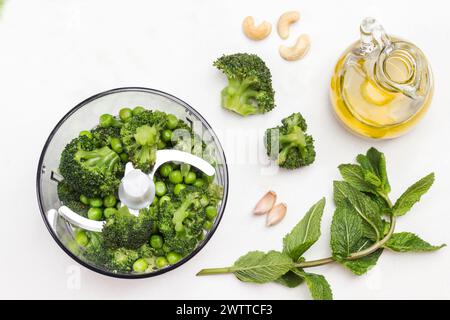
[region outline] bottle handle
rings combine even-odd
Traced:
[[[380,25],[375,18],[364,18],[360,26],[361,38],[360,53],[366,56],[376,51],[379,53],[375,66],[375,75],[379,83],[390,90],[399,92],[413,99],[417,99],[421,98],[419,91],[420,84],[422,79],[420,73],[416,70],[421,70],[423,66],[423,55],[417,47],[409,43],[403,42],[393,42],[387,34],[381,24]],[[406,68],[410,69],[410,75],[405,79],[400,80],[390,75],[386,66],[388,62],[397,52],[401,52],[400,56]]]

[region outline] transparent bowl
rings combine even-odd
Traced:
[[[127,87],[110,90],[93,96],[85,100],[76,106],[63,117],[52,131],[43,148],[38,165],[36,186],[38,202],[43,220],[53,238],[64,251],[76,261],[87,268],[104,275],[121,278],[143,278],[155,276],[177,268],[195,256],[206,244],[212,236],[220,223],[227,202],[228,188],[228,170],[224,153],[217,136],[204,118],[193,108],[183,101],[167,93],[152,89],[137,87]],[[118,114],[119,110],[125,106],[131,107],[138,106],[143,106],[148,109],[158,110],[175,115],[180,119],[191,125],[194,132],[200,135],[214,150],[217,163],[216,167],[215,182],[223,187],[223,198],[218,209],[218,214],[211,229],[205,237],[191,253],[175,264],[149,273],[120,273],[113,272],[100,265],[96,265],[92,261],[88,261],[79,253],[81,249],[74,240],[74,229],[71,224],[58,215],[57,210],[61,205],[57,193],[57,184],[61,179],[57,171],[61,153],[67,143],[77,136],[80,131],[90,129],[96,126],[100,115],[105,113]]]

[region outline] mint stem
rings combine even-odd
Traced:
[[[390,228],[386,236],[379,241],[375,243],[371,246],[365,249],[350,255],[346,260],[356,260],[367,256],[371,254],[381,248],[389,241],[393,234],[395,229],[396,221],[396,217],[390,214]],[[320,266],[335,262],[334,257],[329,257],[321,259],[301,262],[294,264],[294,267],[299,268],[307,268]],[[204,269],[197,273],[197,276],[208,275],[221,274],[234,273],[234,267],[227,267],[225,268],[216,268]],[[393,205],[387,196],[383,197],[392,210]]]
[[[233,271],[233,267],[226,267],[224,268],[216,268],[204,269],[200,271],[195,275],[199,276],[208,275],[223,274],[232,273]]]

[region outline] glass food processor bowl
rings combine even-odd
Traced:
[[[43,220],[53,238],[63,250],[77,262],[94,271],[104,275],[120,278],[145,278],[155,276],[177,268],[195,256],[206,244],[213,235],[219,224],[226,206],[228,191],[228,170],[224,152],[216,135],[209,124],[198,112],[185,102],[167,93],[152,89],[137,87],[127,87],[110,90],[93,96],[85,100],[76,106],[63,117],[52,131],[43,148],[38,165],[36,186],[38,202]],[[77,137],[80,131],[93,129],[97,124],[101,114],[118,114],[119,110],[125,106],[129,107],[140,106],[153,110],[159,110],[176,116],[181,120],[190,125],[194,133],[200,136],[212,151],[216,161],[215,168],[215,182],[223,187],[223,196],[218,208],[218,212],[212,227],[192,252],[173,265],[147,273],[128,273],[114,272],[101,265],[97,265],[93,261],[89,261],[81,254],[83,249],[74,241],[75,233],[75,227],[57,213],[62,204],[57,195],[57,183],[63,179],[58,172],[61,153],[65,147],[73,138]]]

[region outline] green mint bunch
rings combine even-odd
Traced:
[[[310,209],[299,223],[293,228],[291,232],[283,238],[283,251],[270,251],[266,253],[259,251],[252,251],[241,257],[235,262],[233,266],[225,268],[205,269],[199,272],[198,275],[205,275],[227,273],[233,273],[240,281],[262,284],[270,282],[275,282],[291,288],[296,287],[305,281],[314,299],[324,300],[328,300],[332,299],[332,292],[328,283],[325,278],[321,275],[306,272],[297,265],[305,260],[301,256],[320,238],[320,228],[321,220],[325,205],[325,199],[322,199]]]
[[[408,232],[394,233],[396,218],[405,215],[421,198],[430,188],[434,181],[434,172],[416,182],[403,193],[394,205],[388,197],[391,189],[388,179],[384,154],[372,147],[366,154],[357,156],[357,164],[345,164],[338,166],[344,181],[334,181],[334,199],[336,207],[331,227],[331,247],[334,260],[344,265],[354,273],[361,276],[374,266],[385,248],[398,252],[414,252],[435,251],[444,246],[434,246],[423,240],[413,233]]]
[[[207,275],[232,273],[241,281],[261,284],[273,282],[292,288],[306,282],[313,299],[328,300],[333,298],[331,288],[323,275],[306,272],[305,269],[335,262],[342,264],[357,275],[362,275],[375,265],[385,248],[397,252],[424,252],[438,250],[445,245],[433,246],[413,233],[408,232],[394,233],[397,217],[405,215],[429,189],[434,181],[434,173],[426,176],[408,188],[393,205],[389,198],[391,188],[388,180],[384,155],[372,147],[366,154],[357,156],[357,164],[344,164],[338,167],[344,181],[334,181],[334,200],[336,207],[331,226],[331,257],[307,262],[303,257],[304,253],[311,248],[321,235],[320,227],[325,205],[325,198],[314,204],[298,224],[283,238],[283,251],[252,251],[241,257],[230,267],[201,270],[197,275]]]

